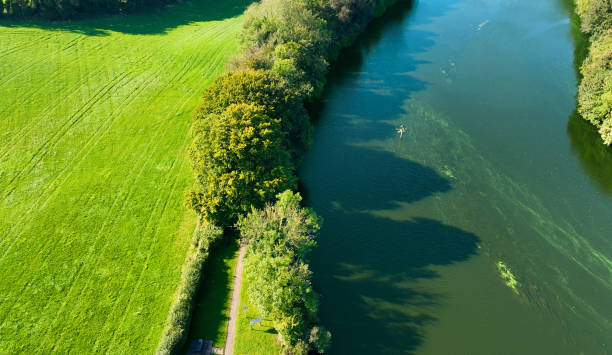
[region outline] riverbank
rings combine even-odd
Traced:
[[[581,79],[578,95],[578,110],[582,117],[597,127],[599,134],[606,145],[612,144],[612,3],[605,0],[576,0],[576,11],[581,19],[581,30],[589,37],[590,43],[588,55],[580,67]]]
[[[378,1],[367,3],[351,0],[313,4],[307,1],[295,0],[283,2],[265,0],[250,7],[246,15],[245,26],[242,35],[245,48],[242,56],[235,61],[233,71],[218,80],[204,94],[204,100],[195,118],[193,139],[189,154],[197,183],[186,199],[189,205],[207,222],[223,227],[230,227],[254,207],[261,208],[280,192],[297,188],[295,170],[309,143],[310,125],[304,103],[312,100],[320,94],[325,83],[328,61],[334,58],[339,48],[353,39],[375,17],[396,1]],[[303,304],[310,304],[307,317],[298,322],[285,322],[286,317],[300,319],[304,313],[298,307],[280,312],[271,312],[272,318],[285,352],[299,353],[325,349],[317,340],[328,337],[326,331],[317,325],[316,302],[310,302],[308,298],[317,299],[315,292],[298,296],[304,297]],[[306,265],[290,264],[289,269],[302,270]],[[259,304],[264,313],[270,312],[270,308]]]

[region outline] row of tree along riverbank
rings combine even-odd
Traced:
[[[576,9],[581,19],[581,30],[589,36],[591,42],[588,55],[580,69],[582,80],[580,84],[578,96],[578,110],[581,116],[596,126],[606,146],[612,144],[612,0],[576,0],[577,4]]]
[[[175,0],[72,0],[68,1],[64,0],[2,0],[0,3],[0,17],[16,18],[31,17],[36,17],[45,19],[56,20],[71,19],[93,14],[113,14],[130,12],[158,7],[175,2]]]
[[[229,73],[221,77],[205,91],[202,104],[195,116],[192,131],[192,143],[188,152],[195,178],[194,188],[187,196],[187,205],[196,211],[200,219],[199,228],[207,228],[207,234],[216,235],[219,229],[239,228],[243,242],[247,244],[246,265],[246,279],[254,286],[249,288],[249,298],[262,312],[264,317],[272,319],[283,351],[289,354],[306,354],[311,351],[323,353],[329,345],[331,334],[317,323],[318,297],[311,284],[311,274],[307,261],[308,253],[315,243],[319,220],[314,212],[299,206],[301,199],[294,191],[297,187],[296,167],[309,144],[311,125],[304,104],[318,97],[323,89],[329,61],[335,58],[343,46],[349,44],[372,19],[398,0],[263,0],[250,6],[246,13],[242,36],[244,48],[241,55],[234,60]],[[189,255],[175,304],[169,316],[166,330],[157,353],[177,353],[183,345],[190,320],[194,294],[201,278],[192,274],[206,256],[208,243],[201,247],[201,238],[195,238],[193,252]]]

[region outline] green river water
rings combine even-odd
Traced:
[[[411,5],[402,4],[389,9],[388,14],[371,24],[355,45],[343,51],[329,77],[328,88],[317,111],[312,146],[302,165],[301,176],[306,202],[324,218],[319,244],[311,258],[316,287],[322,295],[320,317],[333,333],[332,354],[612,354],[612,151],[603,147],[592,128],[574,115],[577,86],[575,56],[580,54],[583,42],[572,29],[572,10],[564,0],[420,0]],[[510,288],[500,271],[500,261],[519,283]],[[403,123],[407,129],[401,139],[396,130]]]

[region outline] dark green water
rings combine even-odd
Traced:
[[[356,45],[343,52],[331,75],[315,127],[314,142],[301,170],[307,202],[325,219],[319,243],[311,259],[316,286],[322,294],[321,319],[333,331],[333,354],[612,354],[612,152],[600,146],[591,127],[574,117],[576,85],[574,50],[582,45],[572,34],[571,11],[563,0],[421,0],[410,6],[398,5],[369,27]],[[498,269],[499,261],[508,266],[520,284],[514,290],[506,285]],[[407,131],[401,140],[395,129],[404,123]]]

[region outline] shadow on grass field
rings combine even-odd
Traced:
[[[126,15],[102,15],[98,17],[93,16],[87,20],[67,21],[20,20],[15,21],[7,20],[0,20],[0,27],[31,27],[49,30],[67,31],[94,36],[104,36],[109,35],[109,31],[138,35],[151,35],[162,34],[181,26],[198,22],[219,21],[241,15],[252,0],[191,0],[189,1],[182,1],[157,9]]]
[[[185,348],[185,352],[193,339],[201,338],[213,341],[213,347],[223,348],[226,340],[233,280],[238,257],[239,241],[235,236],[227,237],[220,241],[210,250],[210,255],[204,267],[200,289],[196,300],[196,304]]]

